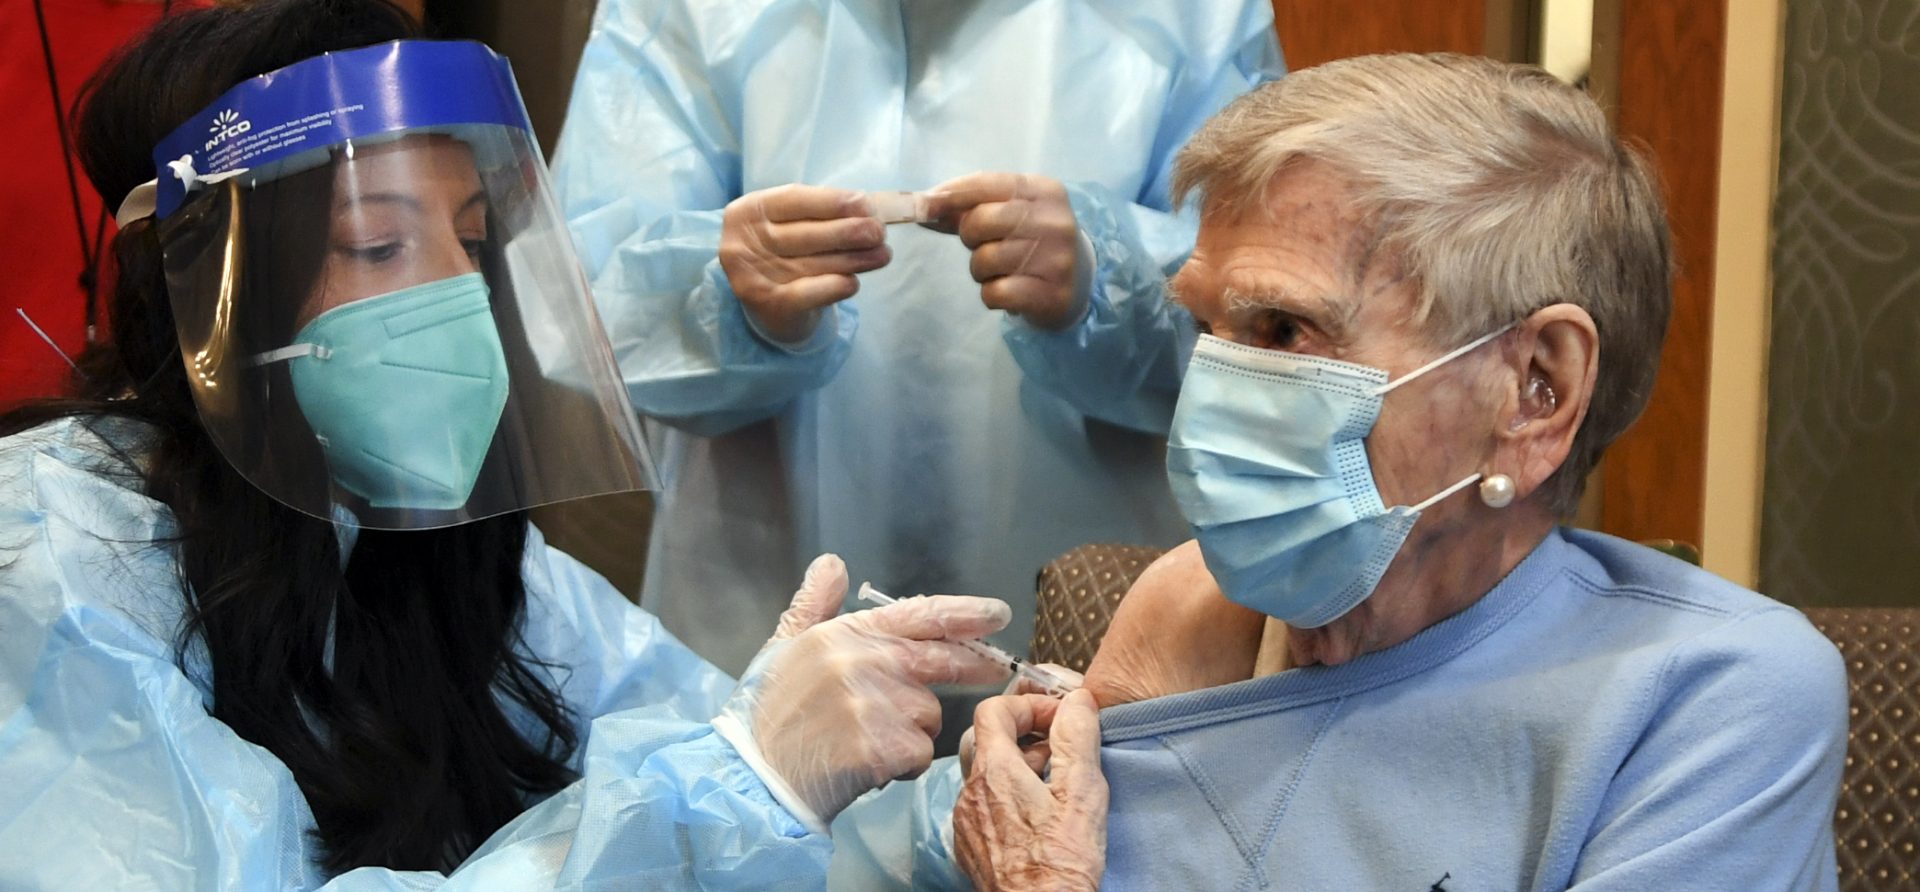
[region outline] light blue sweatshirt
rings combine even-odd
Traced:
[[[1600,534],[1557,531],[1481,601],[1402,644],[1337,666],[1303,668],[1227,686],[1121,706],[1103,711],[1103,766],[1112,787],[1105,889],[1446,890],[1830,890],[1837,887],[1832,822],[1848,736],[1847,687],[1843,663],[1834,647],[1796,611],[1648,549]]]

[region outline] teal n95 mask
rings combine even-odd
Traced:
[[[1384,370],[1319,357],[1252,348],[1207,335],[1199,338],[1182,384],[1168,445],[1168,472],[1172,490],[1199,543],[1207,566],[1228,599],[1299,628],[1317,628],[1338,619],[1370,596],[1423,510],[1480,479],[1474,473],[1417,505],[1386,508],[1375,485],[1365,447],[1386,393],[1494,339],[1503,329],[1473,341],[1392,382]]]
[[[261,356],[261,362],[288,360],[295,399],[323,450],[334,481],[376,508],[457,509],[469,499],[509,396],[506,359],[488,303],[488,289],[481,274],[470,273],[360,300],[325,311],[302,328],[294,345]]]
[[[400,41],[314,57],[239,84],[163,140],[154,153],[156,180],[131,194],[119,216],[150,214],[163,249],[168,296],[199,418],[224,458],[250,485],[313,518],[386,531],[437,528],[599,494],[649,488],[654,469],[506,61],[477,42]]]

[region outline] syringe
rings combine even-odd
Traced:
[[[985,641],[977,639],[960,639],[953,642],[1008,667],[1011,671],[1035,684],[1046,694],[1056,697],[1064,697],[1073,688],[1052,674],[1021,659]],[[858,594],[858,599],[883,605],[895,603],[897,599],[877,590],[869,583],[863,583]]]

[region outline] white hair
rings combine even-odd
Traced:
[[[1197,193],[1205,214],[1239,218],[1263,206],[1269,184],[1289,165],[1308,159],[1328,165],[1350,180],[1363,213],[1375,229],[1368,257],[1400,264],[1417,286],[1416,317],[1435,346],[1455,345],[1523,319],[1537,309],[1560,302],[1581,306],[1593,317],[1599,333],[1599,371],[1591,406],[1567,459],[1546,486],[1549,503],[1559,513],[1570,514],[1603,450],[1636,420],[1650,396],[1671,306],[1670,239],[1658,183],[1647,159],[1615,137],[1596,103],[1537,67],[1451,54],[1399,54],[1344,59],[1296,72],[1244,95],[1207,123],[1178,155],[1173,187],[1176,204]]]

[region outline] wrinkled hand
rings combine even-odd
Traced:
[[[1123,598],[1086,674],[1086,687],[1104,707],[1252,679],[1267,617],[1227,600],[1206,568],[1197,542],[1189,541],[1166,553],[1146,569]]]
[[[1050,673],[1070,691],[1084,686],[1085,680],[1081,673],[1060,664],[1044,663],[1035,666]],[[963,778],[969,775],[975,751],[975,729],[969,726],[962,734],[958,742],[957,756]],[[1023,752],[1030,766],[1037,774],[1044,770],[1050,751],[1049,744],[1043,739],[1024,748]],[[1002,694],[1008,695],[1023,694],[1047,694],[1041,686],[1023,676],[1015,674]]]
[[[1041,695],[1008,695],[985,700],[975,712],[977,754],[953,812],[956,855],[960,868],[974,881],[976,889],[997,892],[1096,890],[1103,876],[1108,788],[1100,769],[1098,714],[1092,697],[1083,689],[1058,700]],[[1035,733],[1047,735],[1051,750],[1045,781],[1026,759],[1018,739]]]
[[[884,267],[891,259],[882,225],[860,192],[824,187],[790,184],[749,193],[728,204],[723,213],[718,259],[737,298],[765,334],[788,344],[803,341],[812,333],[823,308],[854,295],[859,288],[854,274]]]
[[[971,274],[981,285],[980,296],[986,307],[1016,313],[1040,328],[1059,329],[1077,321],[1085,298],[1078,286],[1079,264],[1079,227],[1062,183],[1035,174],[976,173],[949,181],[929,190],[929,228],[958,235],[971,252]]]
[[[893,779],[916,775],[928,767],[942,719],[938,701],[928,689],[929,684],[984,684],[1006,679],[1005,667],[946,639],[982,638],[1004,627],[1011,617],[1007,605],[994,599],[960,596],[920,597],[837,617],[848,583],[846,568],[836,555],[823,555],[814,561],[773,637],[752,662],[714,724],[746,756],[754,750],[775,776],[767,784],[798,818],[821,830],[854,798]],[[783,789],[799,800],[799,808],[782,797]],[[746,729],[747,741],[730,729]]]

